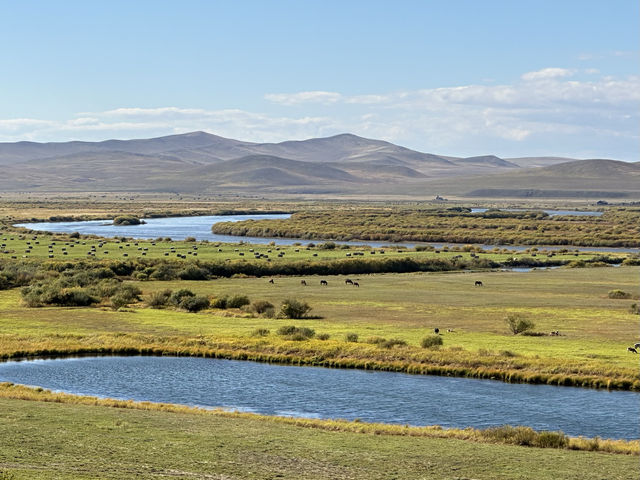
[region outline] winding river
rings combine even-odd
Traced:
[[[44,222],[15,224],[16,227],[22,227],[32,230],[65,233],[77,232],[81,234],[94,235],[111,238],[124,236],[142,239],[153,239],[161,237],[169,237],[175,240],[182,240],[188,237],[194,237],[198,240],[207,240],[212,242],[231,243],[241,242],[255,244],[268,244],[272,241],[279,245],[291,245],[295,243],[310,243],[309,239],[278,238],[220,235],[212,233],[211,227],[214,223],[223,222],[234,222],[246,220],[275,219],[288,219],[291,214],[265,214],[259,215],[197,216],[157,218],[145,219],[146,224],[126,226],[121,225],[117,226],[113,225],[111,220],[74,221],[70,222]],[[486,250],[490,250],[496,247],[514,250],[524,250],[534,247],[539,249],[556,250],[564,249],[584,251],[603,252],[637,252],[639,249],[627,248],[598,247],[552,246],[524,246],[479,244],[478,246]],[[388,241],[335,241],[339,244],[364,245],[375,247],[387,246],[393,243]],[[417,245],[431,245],[437,248],[468,245],[452,243],[399,243],[395,245],[410,247]],[[313,240],[317,242],[323,242],[327,240]]]
[[[530,426],[537,430],[561,430],[570,435],[598,436],[607,438],[640,439],[640,394],[626,391],[610,391],[541,385],[511,384],[495,381],[371,371],[285,366],[252,362],[185,357],[127,357],[105,356],[0,363],[0,381],[32,385],[69,393],[133,400],[173,403],[205,407],[221,407],[272,415],[320,418],[339,418],[399,424],[483,428],[505,424]]]

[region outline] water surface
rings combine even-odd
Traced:
[[[207,407],[223,407],[272,415],[329,418],[360,419],[364,421],[417,425],[441,425],[445,427],[472,427],[483,428],[505,424],[530,426],[538,430],[563,430],[566,434],[630,439],[639,438],[640,394],[632,392],[598,390],[541,385],[511,384],[495,381],[368,371],[285,366],[250,362],[184,357],[86,357],[57,360],[43,360],[0,363],[0,381],[9,381],[79,394],[143,401],[165,402]]]

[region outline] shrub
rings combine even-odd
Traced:
[[[192,236],[189,236],[184,239],[185,242],[196,242],[196,238]]]
[[[257,300],[252,303],[251,306],[252,311],[253,311],[258,314],[262,314],[270,310],[273,311],[274,307],[271,303],[265,300]]]
[[[357,343],[359,337],[357,333],[350,332],[345,335],[345,340],[346,342],[350,342]]]
[[[332,250],[336,248],[336,244],[333,242],[329,241],[318,245],[317,249],[328,250]]]
[[[115,295],[119,287],[121,282],[116,279],[105,279],[87,289],[90,294],[100,298],[106,298]]]
[[[503,426],[488,428],[481,433],[486,438],[495,442],[525,446],[530,446],[534,445],[537,434],[531,427],[527,427],[521,426],[515,427],[508,425]]]
[[[297,327],[293,325],[285,326],[279,328],[277,332],[280,335],[288,339],[297,341],[304,340],[311,338],[315,335],[315,331],[313,329],[305,327]]]
[[[209,277],[208,271],[206,269],[193,265],[189,265],[177,273],[178,277],[183,280],[207,280]]]
[[[422,348],[430,348],[437,347],[443,344],[443,341],[441,336],[437,335],[430,335],[426,337],[425,337],[421,340],[421,344]]]
[[[227,302],[227,308],[240,308],[251,303],[248,297],[244,295],[235,295],[231,297],[230,297]]]
[[[263,328],[258,328],[254,330],[251,335],[254,337],[263,337],[269,335],[270,331],[269,329]]]
[[[330,337],[331,336],[327,333],[321,333],[323,334],[319,334],[315,337],[319,340],[320,340],[324,341],[329,339]]]
[[[167,305],[172,294],[172,292],[169,288],[161,291],[151,293],[148,297],[146,301],[147,306],[151,308],[161,308]]]
[[[118,294],[111,296],[110,299],[111,307],[115,310],[119,310],[119,309],[128,305],[131,303],[131,299],[125,296]]]
[[[169,303],[170,303],[175,306],[179,306],[182,301],[187,297],[195,297],[195,294],[191,291],[187,289],[180,289],[173,293],[172,294],[169,299]]]
[[[535,441],[535,446],[543,448],[566,448],[569,443],[569,438],[562,432],[544,431],[540,431]]]
[[[197,312],[207,308],[210,306],[210,302],[208,298],[204,296],[188,296],[183,298],[180,302],[179,307],[190,312]]]
[[[77,239],[81,237],[80,236],[79,232],[73,232],[68,236],[71,238]]]
[[[525,318],[518,314],[511,314],[506,317],[505,320],[510,331],[515,335],[533,329],[535,326],[534,322],[530,320]]]
[[[114,218],[113,223],[113,225],[139,225],[145,223],[145,222],[134,216],[128,215],[121,215],[123,216],[118,216]]]
[[[392,339],[385,340],[381,342],[378,344],[381,348],[385,348],[389,349],[394,347],[395,346],[403,346],[407,345],[407,342],[403,340],[394,338],[390,338]]]
[[[612,299],[627,299],[631,298],[631,294],[618,289],[614,290],[612,290],[608,292],[608,297]]]
[[[221,309],[226,309],[227,307],[228,297],[226,296],[221,296],[223,297],[218,297],[213,301],[211,306],[214,308]]]
[[[156,268],[150,273],[149,278],[153,280],[159,280],[163,281],[176,279],[177,275],[177,267],[166,263],[161,263],[156,266]]]
[[[377,345],[387,341],[386,340],[384,337],[378,336],[370,336],[372,337],[368,337],[363,341],[366,343],[371,344],[375,344]]]
[[[140,288],[132,284],[120,284],[114,293],[114,295],[118,295],[127,300],[131,303],[135,301],[139,301],[141,296],[142,292]]]
[[[295,319],[299,319],[304,318],[311,308],[306,302],[300,301],[296,299],[286,299],[283,303],[280,310],[282,315],[287,318]]]

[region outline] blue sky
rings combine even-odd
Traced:
[[[638,161],[640,94],[640,3],[635,0],[597,1],[494,0],[412,1],[164,1],[0,1],[0,141],[58,141],[148,137],[201,130],[228,137],[261,142],[326,136],[344,132],[388,140],[417,150],[458,156],[490,154],[502,156],[553,155]]]

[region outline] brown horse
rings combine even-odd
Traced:
[[[306,286],[307,284],[305,280],[301,280],[301,285]]]
[[[321,286],[328,286],[328,282],[325,280],[321,280],[320,283]]]

